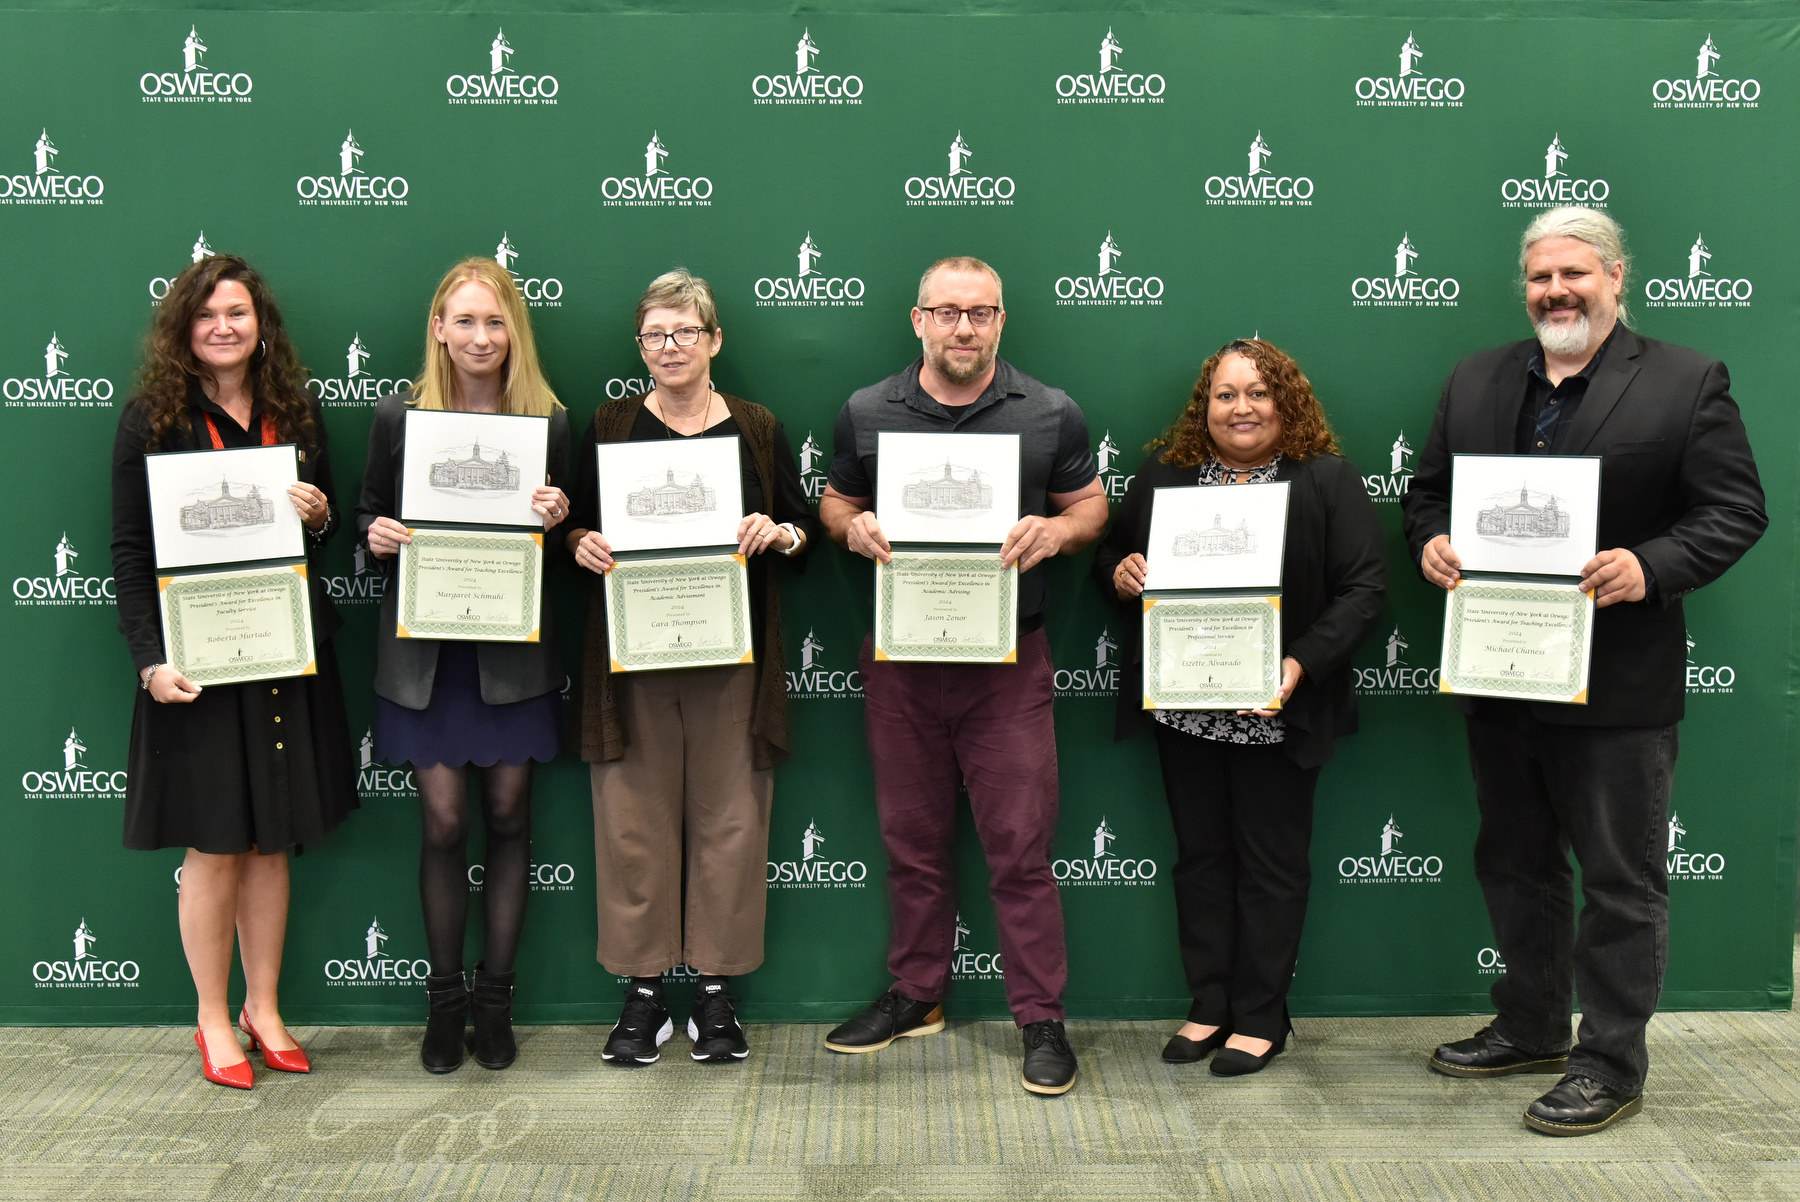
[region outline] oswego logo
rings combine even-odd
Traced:
[[[173,278],[156,277],[149,282],[148,291],[154,307],[159,305],[166,296],[173,282]],[[216,253],[208,243],[203,229],[190,249],[190,263],[196,263]]]
[[[858,76],[821,71],[814,63],[821,53],[820,48],[810,37],[810,29],[805,29],[795,48],[794,74],[756,75],[751,82],[753,104],[813,105],[818,104],[859,105],[864,91],[863,80]]]
[[[1354,668],[1356,692],[1364,696],[1428,696],[1438,693],[1440,667],[1411,666],[1404,654],[1411,646],[1396,625],[1383,642],[1383,662],[1376,667]]]
[[[827,839],[812,819],[799,838],[800,859],[779,862],[768,861],[766,882],[770,887],[788,889],[845,888],[865,888],[868,871],[867,864],[860,860],[833,860],[821,850]]]
[[[389,938],[376,916],[363,934],[364,950],[361,958],[330,959],[326,961],[323,968],[327,986],[375,986],[386,985],[415,986],[423,983],[431,968],[427,959],[396,959],[385,951]]]
[[[1500,188],[1504,208],[1546,208],[1575,204],[1604,209],[1610,193],[1610,185],[1606,180],[1574,177],[1563,170],[1563,164],[1570,156],[1557,134],[1546,149],[1542,178],[1517,178],[1504,180]]]
[[[1368,496],[1377,503],[1396,503],[1405,495],[1412,479],[1412,473],[1408,460],[1414,456],[1415,452],[1401,429],[1390,448],[1390,469],[1387,475],[1376,474],[1363,477]]]
[[[821,498],[828,481],[825,453],[810,429],[804,441],[796,454],[803,491],[815,506]],[[813,641],[812,631],[808,631],[808,641]]]
[[[793,278],[762,277],[755,281],[754,290],[757,307],[862,307],[865,290],[864,280],[857,277],[836,277],[820,271],[815,265],[825,256],[808,231],[797,251],[797,272]]]
[[[1660,79],[1651,84],[1652,108],[1757,108],[1762,86],[1757,80],[1729,78],[1715,70],[1714,66],[1723,56],[1709,35],[1696,53],[1695,76],[1691,79]]]
[[[859,670],[834,670],[825,663],[825,645],[818,640],[813,630],[809,629],[799,648],[801,665],[798,671],[788,671],[788,690],[790,697],[799,700],[842,700],[863,697],[863,688]]]
[[[1399,50],[1399,74],[1394,77],[1362,77],[1355,81],[1354,92],[1358,107],[1462,107],[1466,87],[1460,78],[1439,78],[1421,70],[1417,64],[1426,56],[1411,32]]]
[[[534,860],[528,866],[528,886],[532,893],[574,893],[575,870],[570,863],[540,863]],[[467,873],[471,893],[483,893],[485,878],[485,863],[470,864]]]
[[[114,578],[83,575],[76,565],[80,555],[64,532],[52,551],[54,576],[16,576],[12,588],[16,605],[112,605],[115,599]]]
[[[1668,821],[1667,874],[1673,880],[1701,880],[1712,881],[1723,880],[1727,859],[1721,854],[1689,851],[1683,844],[1688,832],[1677,813],[1672,812]]]
[[[1132,275],[1116,266],[1124,254],[1109,231],[1098,248],[1097,257],[1098,263],[1096,276],[1061,277],[1056,280],[1054,287],[1058,305],[1160,305],[1165,283],[1160,277]]]
[[[1053,678],[1054,693],[1059,697],[1116,697],[1120,686],[1120,668],[1117,656],[1119,647],[1107,628],[1103,628],[1093,645],[1093,656],[1091,666],[1085,665],[1072,669],[1056,668]]]
[[[103,205],[104,180],[96,175],[65,174],[54,169],[55,160],[61,153],[49,136],[45,127],[32,147],[33,170],[29,173],[0,176],[0,204],[31,205]]]
[[[127,771],[93,767],[84,762],[88,749],[72,726],[62,745],[61,768],[49,767],[24,772],[21,779],[24,800],[104,800],[123,799],[126,790]]]
[[[1315,188],[1310,177],[1281,175],[1271,170],[1268,165],[1275,153],[1259,131],[1247,150],[1247,173],[1242,176],[1210,176],[1204,184],[1208,205],[1256,205],[1311,206]]]
[[[32,974],[37,988],[136,988],[140,974],[139,964],[132,960],[111,960],[95,954],[93,948],[101,940],[82,918],[72,936],[73,956],[70,960],[41,960],[32,965]]]
[[[702,176],[674,175],[662,165],[671,153],[656,131],[644,148],[644,172],[642,177],[607,177],[601,183],[602,205],[623,206],[674,207],[710,206],[714,190],[712,180]]]
[[[1099,45],[1100,71],[1096,74],[1064,74],[1055,79],[1055,93],[1059,104],[1163,103],[1166,82],[1163,75],[1138,73],[1123,69],[1117,64],[1125,51],[1110,27]]]
[[[1003,978],[1003,958],[999,952],[977,952],[968,945],[972,932],[963,921],[958,910],[954,920],[954,940],[951,967],[952,980],[998,980]]]
[[[372,358],[371,352],[361,341],[359,333],[354,336],[345,353],[346,374],[341,378],[315,378],[307,380],[307,386],[325,407],[335,407],[371,405],[381,396],[411,388],[413,382],[409,379],[378,377],[366,367]]]
[[[1714,255],[1707,246],[1703,235],[1698,234],[1686,254],[1686,277],[1649,278],[1644,285],[1644,299],[1647,308],[1750,308],[1754,289],[1751,281],[1745,278],[1718,277],[1706,269]]]
[[[328,594],[336,604],[361,605],[379,604],[384,597],[386,580],[377,569],[372,555],[365,546],[359,545],[352,551],[352,574],[348,576],[325,576],[324,583]]]
[[[42,351],[43,375],[41,379],[33,377],[10,377],[0,382],[0,393],[6,408],[110,408],[115,386],[105,378],[79,377],[64,369],[71,353],[53,330]]]
[[[1122,856],[1111,849],[1117,837],[1104,816],[1092,833],[1092,857],[1053,860],[1051,869],[1060,887],[1110,885],[1125,886],[1154,885],[1158,867],[1153,859]]]
[[[489,48],[489,67],[486,73],[453,74],[445,80],[449,105],[554,105],[559,88],[557,78],[551,75],[520,74],[508,65],[514,52],[502,29],[496,34]]]
[[[1478,975],[1498,975],[1506,972],[1506,965],[1497,949],[1489,947],[1483,947],[1477,954],[1476,960]]]
[[[555,278],[540,278],[523,275],[514,269],[514,264],[520,257],[519,251],[510,241],[509,235],[503,232],[502,238],[496,247],[494,254],[496,261],[512,275],[529,307],[561,307],[564,290],[562,280]]]
[[[417,797],[416,779],[410,767],[394,767],[376,759],[373,746],[372,731],[367,728],[357,746],[358,768],[358,795],[365,800],[410,799]]]
[[[1398,847],[1403,835],[1391,814],[1380,834],[1380,851],[1378,856],[1343,857],[1337,865],[1341,884],[1441,883],[1443,868],[1442,858],[1434,855],[1409,855]]]
[[[1720,666],[1697,664],[1692,657],[1696,644],[1690,634],[1686,639],[1688,655],[1685,672],[1685,684],[1687,692],[1694,694],[1728,694],[1734,692],[1735,680],[1735,668],[1727,665]]]
[[[1456,307],[1461,285],[1455,278],[1428,276],[1415,270],[1413,264],[1420,254],[1406,233],[1394,250],[1393,276],[1358,277],[1351,284],[1353,307]]]
[[[1097,471],[1107,497],[1113,501],[1121,500],[1134,476],[1115,470],[1122,453],[1107,429],[1095,450]]]
[[[247,73],[206,69],[202,61],[208,49],[192,25],[182,44],[182,69],[178,72],[146,72],[138,80],[144,103],[252,102],[253,80]]]
[[[978,205],[1011,206],[1017,187],[1011,176],[983,176],[968,166],[975,153],[959,131],[948,150],[948,174],[943,177],[909,177],[904,183],[904,193],[908,206],[943,205]]]
[[[297,181],[296,188],[300,205],[347,206],[406,206],[410,187],[404,176],[368,175],[359,164],[365,153],[351,129],[338,148],[338,175],[301,176]]]

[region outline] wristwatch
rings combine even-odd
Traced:
[[[778,529],[786,530],[792,540],[789,546],[784,549],[778,549],[778,553],[787,556],[791,556],[799,551],[803,544],[803,538],[793,523],[786,522],[778,524]]]

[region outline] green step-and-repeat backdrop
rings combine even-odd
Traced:
[[[1602,204],[1626,226],[1635,257],[1629,300],[1638,329],[1726,360],[1770,494],[1771,531],[1724,581],[1689,598],[1688,708],[1669,839],[1672,942],[1666,1008],[1789,1006],[1796,822],[1793,718],[1796,310],[1800,17],[1760,4],[1431,4],[1337,11],[1239,5],[1234,15],[1047,11],[1032,15],[459,12],[11,11],[0,97],[0,237],[12,255],[0,331],[0,575],[10,582],[0,767],[8,837],[0,845],[0,1022],[186,1022],[194,1000],[174,921],[180,850],[133,854],[119,845],[134,675],[113,623],[107,455],[146,327],[172,276],[209,249],[247,255],[275,286],[328,418],[340,503],[354,503],[373,399],[417,373],[433,284],[462,255],[494,254],[523,282],[548,374],[576,420],[643,385],[630,318],[643,284],[682,263],[716,286],[725,336],[717,382],[783,417],[811,495],[822,491],[838,406],[918,353],[906,320],[921,268],[946,253],[978,254],[1004,274],[1010,319],[1002,353],[1082,404],[1108,495],[1121,497],[1148,441],[1183,405],[1203,357],[1231,337],[1259,334],[1294,354],[1310,374],[1391,535],[1392,611],[1356,660],[1363,732],[1343,742],[1318,791],[1312,909],[1293,992],[1299,1015],[1480,1011],[1501,964],[1470,864],[1476,819],[1460,721],[1435,693],[1443,604],[1407,566],[1398,510],[1447,370],[1461,355],[1524,335],[1516,239],[1533,214],[1557,202]],[[868,565],[826,546],[785,592],[795,754],[778,778],[770,852],[768,964],[737,984],[750,1018],[824,1021],[850,1014],[883,987],[887,907],[856,663],[872,607]],[[1063,808],[1054,851],[1070,942],[1069,1010],[1074,1017],[1168,1017],[1185,1006],[1174,935],[1171,833],[1150,740],[1111,741],[1121,627],[1080,558],[1055,564],[1052,609]],[[426,962],[416,889],[418,813],[408,769],[375,760],[366,735],[379,579],[342,535],[328,555],[364,808],[297,861],[282,994],[290,1023],[414,1021]],[[594,858],[587,769],[570,755],[538,772],[531,899],[517,1008],[523,1021],[601,1021],[616,1012],[619,984],[595,962]],[[965,821],[952,1014],[1003,1016],[1002,967],[980,851]],[[573,671],[588,587],[563,564],[551,584]],[[469,889],[482,890],[477,836]]]

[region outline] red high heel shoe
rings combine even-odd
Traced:
[[[205,1079],[220,1085],[246,1090],[252,1089],[254,1082],[253,1070],[248,1060],[221,1068],[214,1067],[202,1031],[196,1030],[194,1039],[202,1055],[202,1071]]]
[[[310,1062],[303,1048],[297,1047],[283,1052],[266,1046],[249,1023],[246,1010],[241,1010],[238,1026],[250,1037],[250,1052],[261,1051],[266,1067],[280,1071],[294,1073],[310,1073]]]

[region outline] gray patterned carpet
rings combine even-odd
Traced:
[[[322,1028],[297,1031],[316,1061],[311,1077],[262,1072],[247,1095],[202,1082],[189,1029],[8,1029],[0,1032],[0,1199],[251,1199],[742,1200],[1183,1199],[1727,1199],[1738,1202],[1800,1198],[1800,1019],[1791,1013],[1666,1014],[1651,1025],[1652,1078],[1643,1115],[1602,1136],[1551,1140],[1522,1128],[1519,1112],[1552,1078],[1457,1082],[1424,1071],[1424,1051],[1479,1024],[1466,1018],[1302,1020],[1298,1041],[1261,1076],[1229,1081],[1156,1058],[1169,1024],[1074,1024],[1083,1076],[1068,1097],[1042,1100],[1019,1089],[1017,1033],[1007,1024],[969,1023],[866,1057],[824,1052],[820,1026],[752,1027],[753,1058],[736,1068],[693,1065],[679,1033],[660,1064],[637,1072],[602,1066],[593,1028],[525,1028],[519,1064],[498,1074],[470,1064],[447,1078],[430,1078],[417,1067],[416,1028]]]

